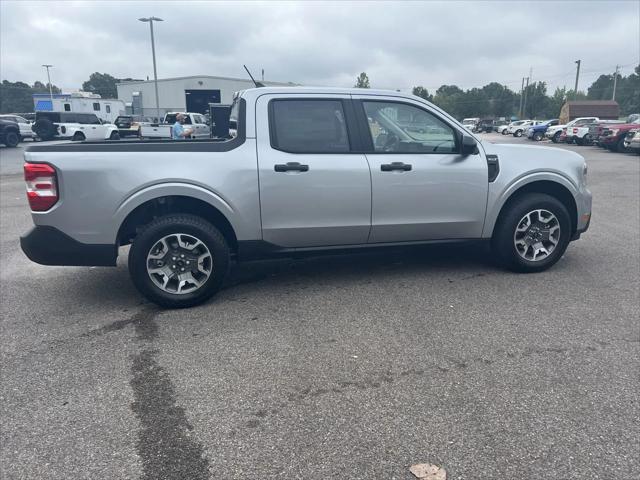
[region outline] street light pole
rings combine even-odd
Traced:
[[[151,42],[152,50],[153,66],[154,74],[155,94],[157,117],[158,122],[160,122],[160,118],[159,97],[158,89],[157,70],[156,66],[155,45],[154,38],[153,21],[163,21],[163,19],[156,17],[149,17],[147,18],[139,18],[138,20],[142,22],[148,22],[150,25]]]
[[[42,66],[46,68],[48,80],[48,84],[50,93],[50,97],[52,105],[52,109],[53,107],[53,100],[52,87],[49,70],[50,67],[53,67],[53,65],[49,64],[43,64]]]

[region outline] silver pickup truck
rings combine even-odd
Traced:
[[[205,301],[219,289],[232,262],[284,254],[428,243],[488,240],[498,263],[514,271],[535,272],[547,269],[563,255],[570,241],[578,238],[590,226],[591,196],[586,184],[587,167],[583,158],[574,152],[546,147],[482,143],[449,114],[420,98],[396,92],[357,89],[267,88],[246,90],[236,95],[231,112],[232,138],[223,140],[99,142],[31,147],[25,153],[25,180],[35,228],[21,238],[22,249],[31,260],[46,265],[115,266],[119,247],[130,244],[128,263],[133,283],[149,300],[166,307],[188,307]]]

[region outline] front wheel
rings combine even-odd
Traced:
[[[621,153],[625,153],[629,151],[629,150],[625,145],[625,138],[624,136],[616,143],[615,150],[616,152]]]
[[[230,259],[230,250],[224,237],[217,228],[205,220],[197,216],[186,214],[172,214],[155,219],[137,235],[130,250],[128,264],[133,283],[142,294],[151,301],[163,307],[172,308],[182,308],[194,306],[207,300],[219,290],[229,269]]]
[[[561,132],[556,132],[552,137],[551,139],[553,143],[559,143],[560,135],[561,137]]]
[[[543,134],[540,132],[535,132],[533,135],[533,140],[536,141],[541,141],[543,137]]]
[[[495,228],[492,240],[492,252],[498,262],[505,267],[514,271],[528,273],[546,270],[556,263],[564,253],[569,243],[572,233],[571,221],[566,207],[556,198],[546,194],[533,193],[523,195],[506,206],[507,210],[502,214]]]

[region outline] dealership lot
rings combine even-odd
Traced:
[[[640,238],[640,164],[637,155],[608,153],[596,147],[558,146],[586,156],[594,202],[592,227],[549,272],[520,276],[493,267],[485,250],[474,246],[418,248],[301,260],[268,261],[235,267],[227,287],[206,305],[188,310],[162,311],[143,301],[128,279],[124,254],[117,269],[44,267],[29,262],[19,249],[17,237],[31,226],[21,175],[21,149],[0,149],[2,357],[2,474],[8,478],[386,478],[409,479],[409,465],[426,462],[442,465],[453,479],[500,478],[636,478],[640,475],[638,414]],[[487,141],[541,144],[494,134],[481,134]]]

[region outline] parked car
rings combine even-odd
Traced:
[[[600,138],[605,129],[609,126],[608,125],[620,123],[620,120],[599,120],[594,122],[585,124],[587,125],[584,126],[588,127],[588,139],[589,143],[595,145],[600,146]]]
[[[542,123],[535,125],[530,126],[527,130],[527,138],[535,141],[539,141],[543,139],[546,131],[550,127],[557,125],[560,121],[557,119],[553,119]]]
[[[138,115],[122,115],[115,118],[114,124],[117,126],[120,137],[133,136],[140,136],[140,129],[142,125],[148,126],[154,123],[151,117],[149,117]]]
[[[210,138],[211,134],[211,128],[206,122],[204,115],[198,113],[186,112],[168,112],[165,116],[162,124],[151,124],[149,125],[143,124],[140,129],[140,138],[171,138],[171,130],[176,121],[176,117],[180,113],[185,116],[185,120],[184,124],[189,126],[193,131],[191,138]]]
[[[508,127],[507,132],[508,134],[512,134],[515,137],[521,137],[527,130],[530,126],[534,126],[542,123],[542,121],[534,120],[523,120],[519,124]]]
[[[505,120],[496,120],[494,123],[494,131],[498,133],[502,133],[502,130],[508,126],[510,122]]]
[[[509,129],[521,125],[526,121],[523,120],[517,120],[519,121],[514,121],[509,123],[509,124],[499,127],[498,128],[498,133],[500,133],[504,135],[510,134]]]
[[[115,266],[119,246],[130,244],[128,266],[135,286],[152,301],[165,307],[187,307],[206,301],[221,287],[232,260],[370,247],[484,239],[491,244],[494,258],[507,268],[525,273],[546,270],[561,258],[570,242],[588,229],[591,213],[591,195],[586,184],[587,166],[582,156],[570,151],[483,143],[452,117],[423,99],[393,91],[339,88],[267,87],[245,90],[235,97],[230,116],[238,133],[232,138],[188,142],[151,140],[30,146],[26,153],[25,174],[27,194],[35,227],[21,239],[22,249],[31,260],[45,265],[90,265]],[[396,118],[426,115],[440,130],[423,134],[403,131]]]
[[[626,120],[633,120],[629,123],[625,123],[609,125],[603,131],[599,139],[600,145],[612,151],[621,153],[626,151],[625,140],[626,134],[633,129],[637,129],[640,124],[640,116],[634,115]]]
[[[489,133],[493,131],[494,127],[494,120],[492,119],[481,119],[476,125],[474,132],[478,133],[482,132]]]
[[[11,148],[15,147],[19,144],[20,140],[20,132],[19,125],[15,122],[0,118],[0,143],[6,146]]]
[[[28,138],[35,139],[35,134],[31,128],[31,122],[21,116],[14,114],[1,114],[0,118],[17,123],[19,127],[20,133],[20,139]]]
[[[558,143],[564,141],[566,137],[566,129],[575,126],[579,126],[587,124],[599,120],[597,117],[582,117],[574,119],[565,125],[558,125],[549,127],[545,133],[545,137],[549,139],[554,143]],[[565,136],[563,138],[562,136],[564,132]]]
[[[43,140],[64,139],[68,138],[75,141],[92,140],[116,140],[120,138],[116,125],[103,123],[95,114],[89,113],[59,112],[39,111],[36,114],[36,120],[32,127],[37,136]]]
[[[475,128],[480,119],[476,117],[472,118],[464,118],[462,122],[463,126],[469,130],[469,131],[473,131]]]
[[[624,146],[628,151],[635,152],[640,152],[640,128],[635,128],[637,129],[632,129],[626,134],[625,139]]]

